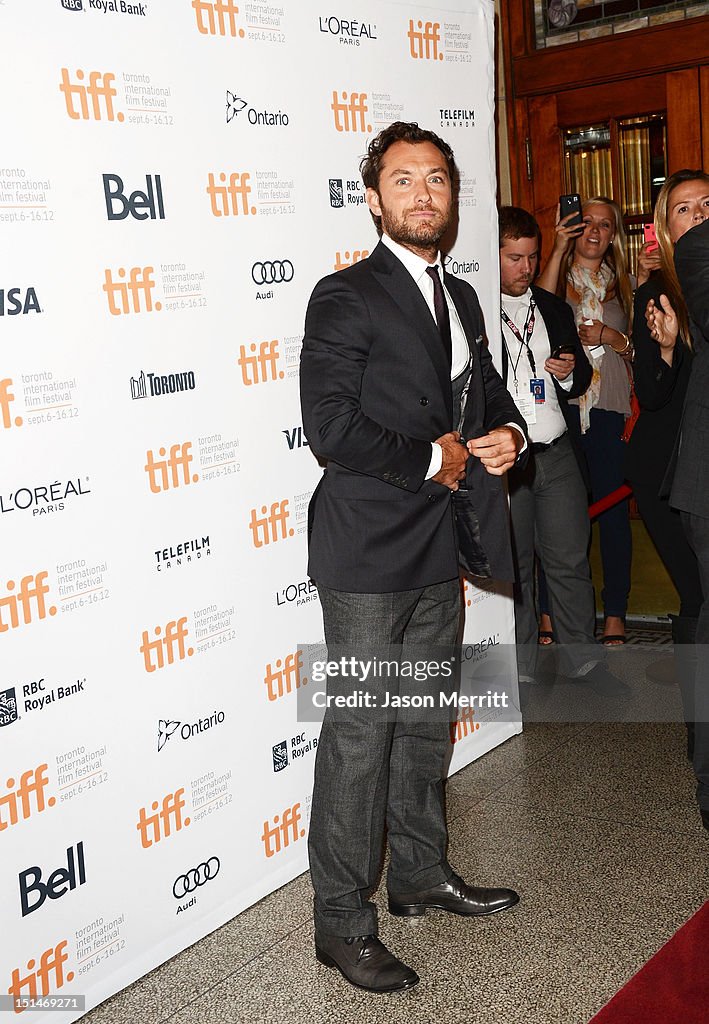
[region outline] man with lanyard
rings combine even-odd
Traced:
[[[594,644],[595,613],[594,597],[587,554],[590,528],[587,507],[587,493],[576,452],[568,428],[568,400],[585,392],[591,381],[591,368],[578,338],[571,309],[563,300],[531,284],[537,272],[539,249],[539,227],[532,215],[518,207],[501,207],[499,216],[502,335],[503,339],[502,376],[528,427],[531,453],[526,465],[513,467],[508,474],[514,552],[517,574],[515,597],[516,635],[520,681],[534,682],[538,644],[538,619],[534,595],[536,550],[546,575],[556,639],[562,644]],[[578,676],[594,667],[595,661],[585,661],[580,651],[577,663],[568,649],[572,667]]]

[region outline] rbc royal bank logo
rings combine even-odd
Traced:
[[[79,68],[75,73],[76,82],[72,82],[68,68],[62,68],[60,90],[64,95],[67,113],[70,118],[76,120],[102,120],[124,122],[124,113],[114,111],[113,101],[117,94],[116,90],[113,86],[115,74],[96,71],[89,72],[88,84],[84,84],[85,80],[85,72]]]
[[[18,718],[18,708],[15,688],[11,687],[4,690],[0,690],[0,728],[14,723]]]
[[[285,740],[276,744],[272,747],[273,767],[273,772],[279,772],[287,768],[289,762],[288,755],[288,748],[287,741]]]
[[[408,32],[410,58],[424,60],[443,60],[443,53],[440,48],[440,22],[423,22],[419,20],[414,25],[414,20],[410,18]]]
[[[339,132],[357,132],[368,133],[372,132],[372,125],[365,120],[369,109],[367,104],[368,94],[354,92],[349,94],[344,91],[339,94],[337,90],[333,90],[331,108],[333,115],[335,129]]]
[[[206,0],[192,0],[192,7],[195,11],[197,28],[200,33],[215,36],[239,38],[244,38],[246,32],[238,24],[239,7],[231,0],[215,0],[211,3]]]

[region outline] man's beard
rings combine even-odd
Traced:
[[[436,211],[440,215],[434,220],[424,218],[413,223],[409,222],[402,218],[398,218],[380,204],[381,212],[382,229],[392,240],[402,245],[423,248],[437,247],[439,242],[449,227],[451,220],[451,214],[446,218]]]

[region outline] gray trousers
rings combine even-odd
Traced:
[[[377,911],[369,898],[378,885],[383,857],[385,823],[391,854],[387,882],[390,891],[400,893],[427,888],[447,880],[453,873],[446,859],[447,839],[443,779],[452,747],[448,720],[380,721],[364,708],[350,710],[345,720],[326,711],[317,751],[309,839],[310,870],[315,894],[314,913],[316,930],[344,937],[377,934]],[[412,591],[378,594],[347,593],[319,587],[327,645],[348,647],[365,657],[372,646],[403,645],[403,656],[417,656],[411,645],[452,645],[457,641],[461,610],[460,584],[458,579]]]
[[[588,556],[590,529],[586,491],[570,440],[567,435],[553,448],[531,455],[524,469],[514,467],[508,474],[513,542],[517,580],[515,591],[516,636],[520,674],[533,674],[538,648],[538,614],[535,602],[535,550],[541,560],[546,576],[555,635],[560,644],[594,645],[595,608]]]

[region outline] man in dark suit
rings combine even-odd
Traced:
[[[536,550],[545,572],[556,639],[563,645],[585,645],[574,668],[592,667],[588,659],[595,631],[595,605],[588,558],[590,530],[586,484],[581,471],[583,456],[574,440],[573,420],[568,401],[586,392],[593,374],[577,334],[572,311],[565,301],[533,284],[538,268],[540,233],[535,217],[519,207],[501,207],[499,215],[502,332],[503,336],[502,376],[526,420],[530,441],[530,456],[524,466],[514,466],[509,475],[513,544],[517,580],[515,588],[515,615],[520,681],[534,680],[538,647],[538,616],[534,595]],[[573,660],[571,646],[564,654]]]
[[[450,495],[464,478],[473,497],[481,546],[490,576],[512,579],[506,498],[502,478],[525,445],[524,423],[494,368],[483,338],[482,316],[476,294],[468,284],[444,273],[438,244],[452,221],[457,172],[451,149],[443,140],[413,124],[397,122],[377,135],[361,165],[368,206],[383,238],[370,257],[318,283],[309,302],[301,361],[301,398],[305,431],[313,451],[329,462],[312,500],[309,573],[318,586],[328,647],[349,645],[349,649],[456,643],[461,609],[457,547]],[[415,972],[395,958],[377,938],[377,913],[370,897],[377,885],[386,823],[391,857],[387,880],[390,912],[400,916],[420,916],[431,906],[466,916],[494,913],[518,902],[513,890],[470,887],[448,865],[443,780],[450,741],[448,720],[380,721],[366,709],[349,711],[346,722],[326,712],[317,753],[309,843],[311,875],[315,892],[316,955],[322,963],[337,968],[351,983],[378,993],[408,988],[419,980]]]
[[[698,224],[679,237],[675,250],[675,266],[690,317],[694,353],[683,411],[676,454],[669,471],[672,481],[670,504],[679,510],[685,534],[697,558],[704,601],[700,610],[696,632],[695,719],[693,766],[698,783],[697,796],[704,827],[709,830],[709,398],[709,246],[709,194],[696,202],[695,218]]]

